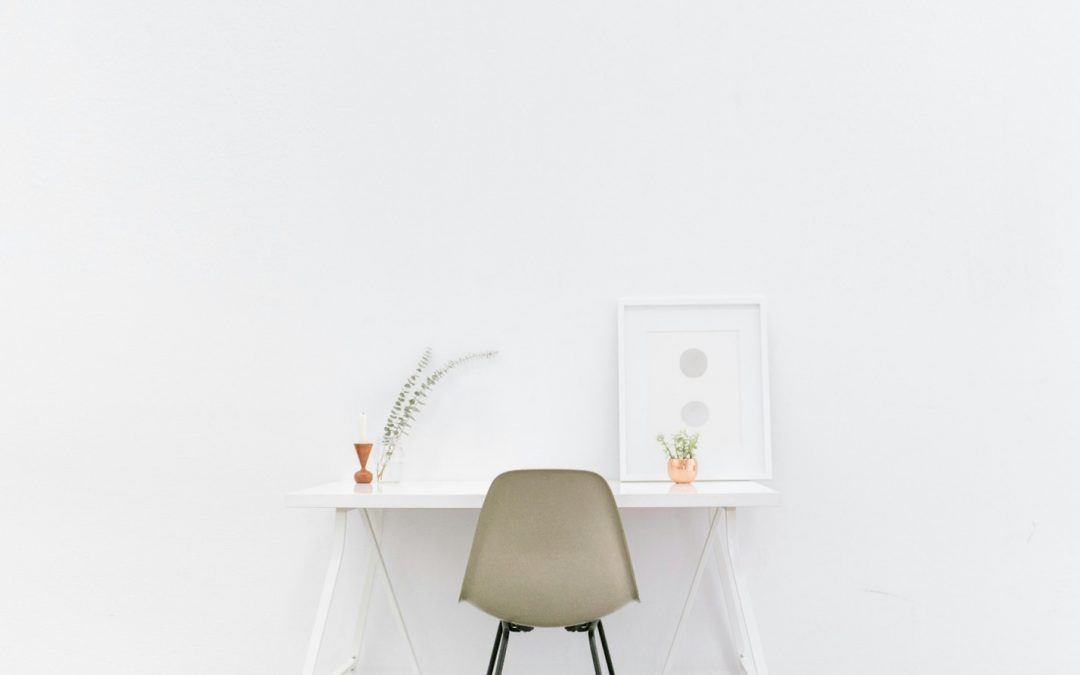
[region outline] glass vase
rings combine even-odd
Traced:
[[[404,450],[399,440],[392,443],[380,443],[379,450],[380,450],[376,470],[375,480],[380,483],[397,483],[402,481],[404,458]]]

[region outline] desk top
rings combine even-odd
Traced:
[[[286,506],[314,508],[465,509],[480,509],[491,481],[462,482],[458,481],[411,481],[373,485],[359,485],[349,481],[341,481],[286,494]],[[609,482],[619,508],[699,508],[769,506],[778,504],[780,496],[778,492],[760,483],[752,481],[714,481],[680,485],[662,482]]]

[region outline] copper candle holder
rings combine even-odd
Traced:
[[[354,446],[362,469],[354,474],[354,479],[357,484],[368,484],[372,482],[374,474],[366,469],[366,465],[371,453],[373,445],[372,443],[356,443]]]

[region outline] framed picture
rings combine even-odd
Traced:
[[[698,480],[755,480],[772,478],[765,307],[762,297],[688,298],[626,299],[619,302],[620,477],[622,481],[667,481],[666,458],[656,438],[659,433],[668,436],[680,430],[701,434],[697,450]]]

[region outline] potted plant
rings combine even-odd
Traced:
[[[691,434],[684,430],[680,430],[671,436],[670,441],[662,434],[658,434],[656,438],[668,459],[668,465],[667,469],[670,479],[677,484],[685,484],[693,482],[697,473],[696,451],[699,437],[698,433]]]

